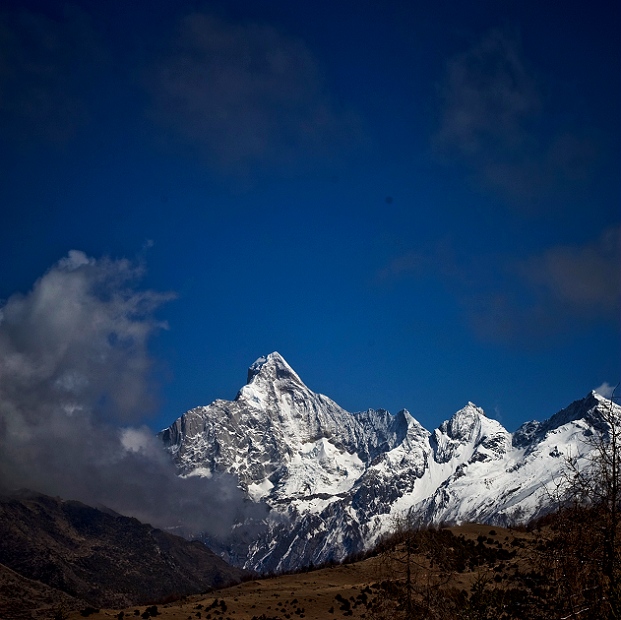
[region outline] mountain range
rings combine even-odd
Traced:
[[[569,458],[577,459],[578,466],[586,466],[590,455],[589,439],[607,411],[621,414],[619,406],[593,392],[542,422],[529,421],[512,433],[470,401],[433,431],[428,431],[405,409],[394,415],[382,409],[350,413],[329,398],[310,390],[278,352],[257,359],[249,368],[247,382],[232,401],[221,400],[189,410],[158,435],[176,463],[180,476],[211,476],[222,471],[235,475],[250,501],[266,503],[271,509],[264,529],[251,540],[241,539],[217,550],[236,566],[263,572],[284,571],[339,560],[372,547],[382,536],[405,521],[421,525],[470,522],[509,525],[520,523],[549,510],[555,484],[563,475]]]

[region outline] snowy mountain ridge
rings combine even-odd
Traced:
[[[382,409],[350,413],[325,396],[310,391],[278,352],[258,359],[248,370],[248,381],[233,401],[220,400],[188,411],[159,435],[183,475],[210,475],[221,471],[236,475],[249,500],[263,501],[272,507],[265,535],[228,552],[228,560],[256,570],[288,570],[332,560],[366,549],[404,517],[427,523],[476,521],[509,525],[535,516],[546,502],[546,488],[560,475],[567,456],[586,458],[584,441],[597,424],[602,408],[621,408],[593,392],[543,422],[527,422],[512,434],[471,402],[430,433],[405,409],[394,415]]]

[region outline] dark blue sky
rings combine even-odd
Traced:
[[[150,339],[160,400],[143,419],[157,430],[191,407],[234,396],[245,380],[246,367],[261,355],[278,350],[313,390],[327,394],[348,410],[407,408],[430,429],[471,399],[512,430],[527,419],[546,417],[594,388],[620,380],[621,22],[619,3],[465,2],[174,2],[26,1],[4,2],[0,11],[0,300],[22,293],[72,249],[98,260],[127,258],[145,268],[138,287],[177,294],[154,312],[169,325]]]

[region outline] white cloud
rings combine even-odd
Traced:
[[[92,259],[74,250],[39,279],[27,295],[14,294],[1,306],[4,319],[0,326],[0,489],[27,487],[45,493],[102,505],[162,527],[174,526],[191,532],[206,531],[216,537],[225,537],[236,519],[247,512],[243,496],[232,477],[220,476],[210,479],[180,479],[170,458],[142,423],[155,404],[156,387],[151,378],[152,360],[148,351],[148,339],[166,324],[155,319],[152,313],[172,295],[136,288],[141,270],[128,260]]]
[[[61,259],[58,263],[58,267],[68,271],[72,271],[84,265],[94,264],[94,259],[88,257],[84,252],[77,250],[70,250],[67,257]]]
[[[166,324],[153,318],[153,310],[171,296],[150,291],[139,291],[132,288],[141,271],[127,260],[93,259],[78,251],[72,251],[38,280],[28,295],[12,295],[2,307],[3,319],[0,329],[0,371],[6,379],[0,387],[0,398],[21,403],[25,392],[31,394],[30,398],[48,402],[48,407],[67,399],[79,399],[93,415],[124,419],[141,418],[154,406],[149,373],[151,363],[147,347],[150,336]],[[28,413],[25,408],[24,415],[31,416],[37,413]]]
[[[120,430],[120,440],[123,447],[126,451],[138,453],[142,452],[146,455],[155,452],[157,448],[153,434],[149,429],[145,427],[139,428],[124,428]]]

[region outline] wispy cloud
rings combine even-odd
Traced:
[[[581,244],[552,246],[537,254],[522,259],[509,255],[482,256],[463,255],[446,240],[430,250],[410,251],[396,257],[376,272],[376,282],[383,283],[410,278],[433,278],[445,283],[463,310],[464,319],[482,340],[516,344],[527,347],[542,346],[552,338],[578,325],[584,326],[597,321],[618,325],[621,314],[621,228],[613,227],[602,232],[598,238]]]
[[[618,391],[617,389],[619,386],[610,385],[608,382],[603,382],[599,387],[595,388],[595,392],[606,398],[611,399],[615,396],[615,400],[618,400]]]
[[[449,60],[441,87],[441,112],[439,126],[433,140],[436,153],[449,161],[458,161],[469,171],[477,183],[500,194],[525,210],[529,210],[551,196],[557,195],[568,196],[577,185],[589,178],[598,155],[598,142],[593,131],[581,124],[544,122],[545,114],[549,118],[549,98],[542,94],[541,78],[535,74],[526,61],[518,37],[501,30],[492,30],[474,46]]]
[[[207,531],[212,536],[225,537],[234,521],[249,513],[242,493],[231,476],[179,479],[172,462],[158,441],[141,423],[153,408],[156,388],[151,379],[152,360],[147,349],[150,336],[166,326],[152,314],[170,295],[136,288],[141,269],[127,260],[93,259],[78,251],[72,251],[36,282],[30,293],[12,295],[0,309],[0,488],[25,487],[94,504],[99,503],[162,527],[178,527],[187,532]]]
[[[211,162],[228,169],[237,169],[250,164],[299,162],[310,156],[328,155],[329,148],[357,140],[358,128],[357,121],[352,114],[337,109],[328,94],[317,62],[303,41],[286,35],[269,25],[253,23],[230,23],[205,13],[192,13],[181,20],[175,40],[169,52],[152,70],[146,82],[153,98],[152,116],[162,125],[206,155]]]
[[[534,81],[524,65],[516,41],[500,31],[494,30],[471,49],[449,60],[442,92],[444,103],[442,122],[436,138],[439,144],[458,151],[465,156],[479,156],[491,147],[501,149],[509,147],[522,148],[526,143],[525,121],[538,112],[541,106],[540,98]]]
[[[535,289],[538,295],[551,304],[558,304],[573,313],[589,317],[596,316],[619,317],[621,312],[621,227],[607,229],[597,240],[581,245],[561,245],[550,248],[540,255],[529,258],[520,265],[520,272],[525,281]]]
[[[463,291],[462,301],[471,325],[482,338],[528,346],[541,346],[557,335],[566,333],[577,326],[584,326],[600,320],[618,327],[621,308],[621,278],[620,229],[617,227],[604,231],[598,239],[575,245],[557,245],[524,259],[504,259],[498,266],[503,276],[492,280],[492,284],[477,291]]]

